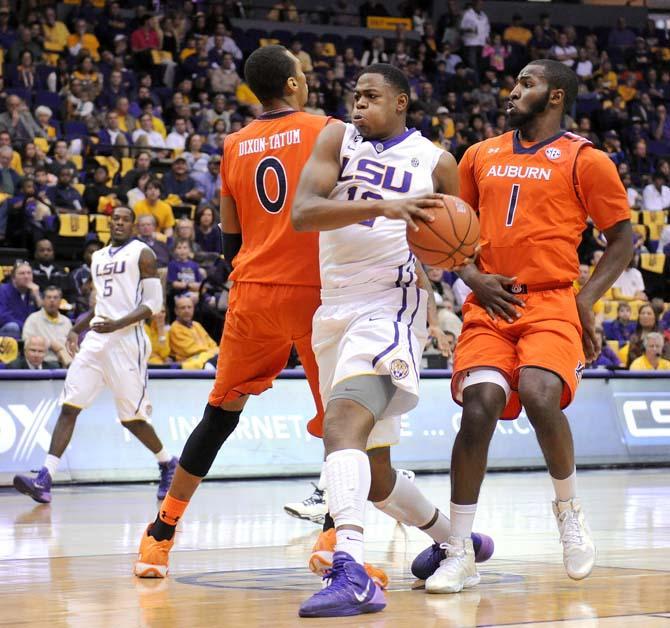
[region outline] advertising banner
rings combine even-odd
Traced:
[[[573,431],[578,464],[601,464],[643,462],[670,462],[670,378],[634,378],[588,377],[582,382],[576,400],[567,411]],[[211,471],[210,477],[286,476],[318,472],[323,454],[321,441],[309,435],[305,426],[315,412],[305,379],[288,373],[261,397],[252,397],[241,416],[240,425],[222,449]],[[158,471],[153,456],[117,421],[112,396],[105,390],[91,407],[80,413],[71,444],[64,455],[57,479],[79,481],[113,481],[155,479]],[[49,379],[49,373],[41,373],[39,379],[8,379],[11,373],[3,372],[0,381],[0,484],[10,484],[14,474],[41,467],[59,411],[58,399],[63,385],[62,374]],[[393,459],[398,465],[416,470],[447,470],[453,442],[461,419],[461,409],[451,400],[448,377],[435,377],[434,372],[421,382],[421,401],[416,409],[402,418],[402,443],[393,450]],[[204,373],[160,372],[151,375],[149,391],[153,408],[152,423],[169,452],[179,455],[190,432],[200,419],[211,385],[211,378]],[[540,467],[544,463],[529,420],[523,414],[517,421],[499,421],[488,458],[490,468]]]

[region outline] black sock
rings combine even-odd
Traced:
[[[171,540],[176,532],[176,525],[170,525],[161,520],[159,515],[150,527],[148,534],[158,541]]]
[[[326,532],[327,530],[335,528],[334,520],[332,518],[329,512],[327,512],[324,517],[323,532]]]

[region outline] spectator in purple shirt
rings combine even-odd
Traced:
[[[617,309],[617,318],[612,321],[605,321],[603,325],[605,335],[608,340],[618,340],[621,347],[626,344],[635,330],[636,326],[635,322],[631,321],[631,308],[629,304],[625,302],[620,302]]]
[[[598,327],[595,329],[596,335],[596,346],[598,353],[596,359],[587,365],[587,369],[612,369],[621,368],[620,360],[616,353],[605,343],[604,332],[602,328]]]
[[[25,321],[28,316],[43,306],[38,285],[33,280],[33,273],[30,264],[26,261],[20,261],[15,264],[12,270],[10,282],[0,285],[0,336],[9,336],[19,339]]]
[[[193,252],[189,241],[185,239],[181,239],[176,242],[173,252],[173,258],[168,265],[168,274],[167,279],[168,285],[174,294],[188,296],[196,303],[199,295],[200,286],[204,278],[204,274],[196,262],[191,259]]]

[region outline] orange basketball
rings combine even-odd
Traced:
[[[444,195],[444,208],[426,210],[434,215],[435,219],[431,222],[425,222],[420,219],[414,219],[419,228],[418,232],[407,228],[407,237],[410,247],[419,260],[425,264],[449,270],[461,265],[468,258],[474,257],[479,241],[480,228],[478,218],[474,210],[459,197]]]

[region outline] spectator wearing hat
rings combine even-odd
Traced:
[[[221,185],[220,168],[221,156],[213,155],[208,159],[206,172],[193,172],[192,176],[202,191],[203,196],[200,202],[206,204],[213,203],[218,206]]]
[[[202,199],[203,193],[195,181],[190,175],[187,160],[180,156],[175,159],[169,172],[164,176],[163,181],[164,190],[167,195],[176,195],[185,203],[198,204]]]
[[[670,209],[670,187],[668,187],[666,177],[659,171],[655,171],[652,176],[652,182],[644,187],[643,192],[643,208],[648,211],[662,211]]]
[[[10,336],[17,339],[21,338],[21,331],[25,321],[31,313],[37,311],[42,305],[39,286],[33,280],[33,270],[27,261],[16,262],[12,270],[10,282],[0,284],[0,336]]]
[[[626,154],[621,145],[621,142],[617,132],[614,130],[610,130],[605,133],[602,148],[617,166],[627,160]]]
[[[61,365],[56,361],[49,361],[45,359],[48,351],[48,340],[41,336],[30,336],[25,340],[24,347],[24,355],[11,362],[7,366],[8,369],[28,370],[58,369]]]
[[[44,292],[42,308],[27,317],[22,330],[22,338],[26,341],[33,336],[41,336],[47,340],[47,347],[46,360],[55,362],[64,368],[68,367],[72,360],[66,348],[66,342],[67,336],[72,327],[72,322],[67,317],[60,313],[59,309],[62,297],[62,291],[56,286],[47,286]]]

